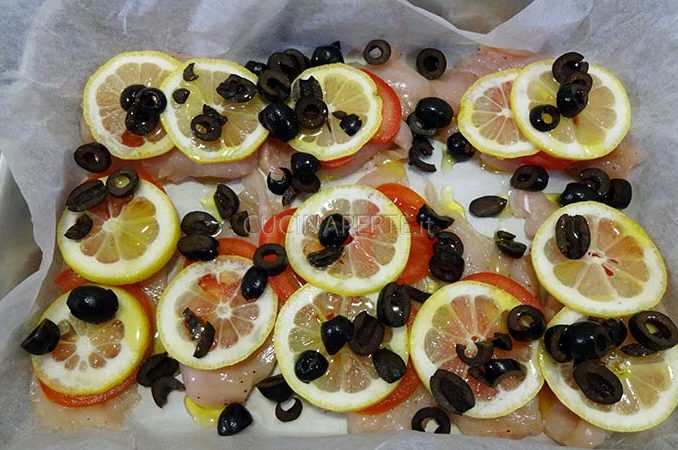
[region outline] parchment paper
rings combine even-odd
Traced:
[[[99,65],[119,51],[147,48],[199,56],[223,57],[242,62],[292,45],[306,50],[339,39],[345,49],[360,50],[370,38],[384,37],[410,55],[419,48],[433,46],[444,50],[450,63],[473,52],[477,43],[554,53],[575,49],[585,54],[589,60],[607,67],[623,81],[631,98],[633,117],[631,139],[650,153],[648,161],[634,173],[634,203],[641,206],[637,218],[660,246],[670,269],[678,263],[678,248],[674,245],[678,208],[674,170],[678,165],[678,130],[675,125],[675,110],[678,99],[678,65],[673,60],[678,51],[678,2],[624,2],[577,0],[535,1],[516,14],[527,1],[462,1],[422,0],[414,2],[442,15],[436,15],[404,1],[271,1],[256,0],[226,1],[56,1],[2,1],[0,56],[0,146],[28,203],[33,219],[35,241],[44,253],[40,268],[0,302],[0,445],[12,448],[90,449],[287,448],[300,450],[320,448],[354,449],[359,448],[527,448],[536,444],[460,436],[437,436],[411,432],[298,439],[270,436],[256,427],[231,439],[218,438],[214,432],[191,426],[187,417],[176,424],[165,410],[154,409],[144,421],[136,413],[123,432],[93,430],[77,433],[57,433],[38,427],[28,402],[29,359],[19,349],[20,338],[29,330],[26,324],[52,299],[52,260],[60,258],[54,251],[54,224],[68,192],[82,176],[72,161],[72,150],[79,144],[80,94],[86,77]],[[678,447],[677,420],[675,414],[661,426],[645,433],[614,436],[606,445],[671,449]],[[676,272],[672,271],[667,299],[675,312]],[[476,32],[459,30],[456,26],[474,25]]]

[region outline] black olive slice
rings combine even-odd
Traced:
[[[290,422],[295,420],[301,415],[303,407],[302,403],[297,397],[293,398],[293,402],[292,406],[287,409],[283,408],[282,402],[278,402],[276,406],[275,411],[276,418],[282,422]]]
[[[610,182],[610,190],[606,202],[608,205],[618,209],[624,209],[629,206],[632,198],[632,186],[626,179],[612,179]]]
[[[257,248],[254,254],[253,261],[254,266],[262,268],[268,276],[273,276],[278,275],[284,271],[288,265],[288,261],[285,248],[279,244],[269,243],[261,245]],[[273,259],[269,258],[273,255]]]
[[[91,230],[93,226],[93,221],[91,217],[87,214],[83,214],[77,218],[75,223],[70,227],[68,229],[64,234],[65,237],[72,240],[79,240],[87,236]]]
[[[521,379],[525,377],[526,373],[525,367],[520,363],[513,359],[491,359],[490,361],[481,366],[473,367],[469,368],[468,374],[484,384],[494,388],[504,379],[508,377],[516,377]]]
[[[129,110],[132,106],[139,92],[147,86],[140,84],[133,84],[125,87],[121,93],[120,98],[120,104],[121,108],[125,111]]]
[[[190,127],[194,136],[199,139],[208,142],[216,141],[221,137],[222,129],[222,120],[212,115],[203,113],[195,116],[191,121]]]
[[[443,128],[449,125],[454,115],[452,107],[443,99],[436,97],[425,97],[418,101],[414,112],[416,116],[421,122],[426,129],[438,129]]]
[[[507,324],[509,332],[512,338],[521,341],[531,341],[540,338],[543,334],[546,327],[546,323],[543,314],[535,307],[528,305],[520,305],[513,308],[508,315]]]
[[[243,210],[234,214],[229,218],[229,222],[232,229],[236,235],[244,237],[248,237],[251,229],[249,216],[247,211]]]
[[[179,104],[183,104],[186,102],[190,95],[190,91],[184,88],[180,88],[175,90],[172,94],[172,98],[175,102]]]
[[[562,207],[572,203],[596,200],[597,196],[596,192],[588,186],[582,183],[567,183],[565,190],[560,194],[559,202]]]
[[[589,67],[588,63],[584,60],[584,56],[576,52],[568,52],[558,57],[554,62],[552,66],[552,72],[553,76],[557,82],[561,83],[565,82],[570,75],[574,72],[587,72]]]
[[[187,82],[195,81],[198,77],[194,70],[195,66],[195,63],[189,63],[184,69],[182,75],[183,80]]]
[[[640,344],[636,343],[632,343],[621,347],[620,350],[625,354],[634,357],[642,357],[650,355],[657,353],[657,351],[646,347]]]
[[[344,59],[341,50],[339,46],[332,44],[328,46],[322,46],[315,48],[311,57],[311,65],[315,67],[327,64],[340,63],[344,63]]]
[[[267,67],[265,63],[250,60],[245,64],[245,68],[246,68],[253,73],[258,76],[265,70],[267,69]]]
[[[335,213],[324,217],[319,226],[318,234],[318,238],[321,244],[325,247],[337,247],[343,245],[349,237],[351,226],[349,220],[339,213]]]
[[[145,110],[136,104],[128,109],[125,118],[125,126],[128,131],[138,136],[144,136],[149,134],[156,129],[160,121],[159,114]]]
[[[205,320],[198,316],[188,308],[185,308],[182,314],[190,335],[193,340],[197,340],[196,348],[192,357],[199,358],[204,358],[211,349],[214,342],[215,330],[213,326],[210,322]]]
[[[457,234],[453,232],[447,231],[440,231],[435,234],[436,239],[434,243],[434,253],[438,253],[451,252],[456,253],[460,256],[462,256],[464,251],[464,247],[463,243]]]
[[[556,222],[555,231],[556,243],[559,250],[562,255],[569,259],[579,259],[587,254],[591,240],[591,233],[586,219],[580,215],[574,215],[562,214]]]
[[[223,436],[229,436],[234,435],[242,431],[248,427],[253,423],[253,419],[246,407],[239,403],[229,403],[221,413],[218,419],[217,430],[218,435]]]
[[[52,321],[48,319],[43,319],[37,327],[22,341],[21,346],[24,350],[33,355],[42,355],[52,352],[56,347],[60,339],[60,331],[58,326]]]
[[[324,269],[335,262],[340,259],[344,251],[344,247],[328,247],[321,250],[314,252],[308,253],[307,258],[308,262],[316,269]]]
[[[614,319],[610,318],[603,321],[602,324],[607,328],[610,338],[612,347],[618,347],[626,340],[628,333],[626,326],[622,320]]]
[[[507,199],[497,196],[490,195],[477,198],[472,201],[469,206],[469,210],[471,214],[477,217],[493,217],[499,214],[504,209],[507,204]]]
[[[163,408],[167,403],[169,394],[174,391],[185,391],[185,387],[183,383],[172,376],[162,376],[153,382],[151,386],[152,397],[158,407]]]
[[[349,345],[353,352],[361,356],[366,356],[371,354],[378,350],[383,340],[385,329],[383,324],[376,318],[372,316],[365,311],[363,311],[357,315],[353,321],[353,335],[349,341]]]
[[[278,195],[283,195],[288,188],[292,186],[292,180],[293,176],[291,171],[289,169],[282,167],[277,168],[282,177],[278,177],[273,174],[273,172],[269,172],[267,179],[267,187],[273,194]]]
[[[300,50],[293,48],[287,48],[282,53],[291,58],[295,69],[296,76],[311,66],[310,58],[306,57]]]
[[[547,171],[543,168],[539,166],[529,165],[524,165],[515,170],[510,181],[511,186],[518,189],[536,192],[544,190],[547,186],[549,178]]]
[[[557,93],[556,102],[558,110],[562,116],[572,118],[582,112],[586,107],[588,103],[588,93],[585,86],[583,84],[575,82],[569,82],[561,85]]]
[[[268,105],[259,113],[258,118],[259,122],[276,138],[283,141],[287,141],[295,137],[299,131],[299,127],[294,110],[286,104],[276,101]]]
[[[511,336],[507,333],[495,332],[493,336],[492,342],[495,348],[499,348],[499,349],[508,351],[512,350],[512,341]]]
[[[435,253],[429,262],[429,271],[437,279],[450,283],[458,281],[462,276],[464,271],[465,263],[464,259],[457,252],[438,252],[440,253]]]
[[[421,156],[431,156],[433,147],[428,140],[421,138],[414,138],[412,146],[408,149],[408,164],[415,167],[421,171],[431,173],[437,171],[435,165],[421,161]]]
[[[215,259],[218,255],[219,242],[211,236],[196,234],[192,234],[181,237],[179,240],[177,246],[178,251],[184,256],[192,260],[207,261]]]
[[[628,325],[629,330],[634,339],[640,344],[651,349],[659,351],[670,349],[678,343],[678,330],[672,320],[664,314],[658,311],[643,311],[633,315],[629,320]]]
[[[601,404],[610,405],[616,403],[621,400],[623,393],[623,387],[618,377],[606,367],[595,361],[590,360],[575,364],[573,373],[575,382],[587,398],[592,401]]]
[[[399,380],[405,375],[406,369],[406,364],[399,355],[388,349],[384,348],[380,348],[372,354],[372,358],[375,369],[381,378],[388,383],[394,383]]]
[[[412,300],[422,303],[426,301],[432,294],[431,294],[409,285],[405,284],[401,286],[405,291],[406,295]]]
[[[435,421],[438,425],[434,432],[436,434],[449,434],[451,430],[451,422],[447,413],[439,407],[425,407],[417,411],[417,412],[413,417],[411,423],[411,429],[416,431],[425,432],[426,423],[430,420]]]
[[[257,90],[256,85],[251,81],[235,74],[230,74],[227,79],[219,84],[216,89],[217,94],[226,100],[237,103],[247,102],[255,97]]]
[[[581,84],[584,88],[587,94],[591,91],[593,83],[593,79],[587,72],[579,71],[575,71],[570,74],[562,84],[575,83]]]
[[[414,112],[409,114],[406,120],[406,122],[412,133],[417,136],[426,137],[433,137],[438,131],[434,128],[429,128],[425,127],[423,121],[417,117]]]
[[[219,123],[222,127],[228,122],[228,118],[225,116],[221,114],[214,108],[206,104],[204,104],[202,109],[203,113],[204,114],[213,117],[219,121]]]
[[[549,131],[554,129],[558,126],[560,119],[560,114],[556,107],[546,104],[544,105],[538,105],[532,108],[529,115],[530,124],[537,130],[543,132]]]
[[[475,152],[475,150],[461,132],[455,132],[449,136],[446,143],[448,152],[455,160],[461,162],[466,161],[472,158]]]
[[[69,294],[67,300],[67,305],[72,315],[78,319],[88,323],[100,324],[113,318],[117,312],[119,306],[117,296],[113,290],[91,285],[85,285],[74,288]]]
[[[438,369],[430,379],[430,386],[431,392],[439,407],[445,411],[452,414],[462,414],[475,406],[475,399],[472,391],[467,382],[457,375],[449,371],[442,369]]]
[[[284,207],[289,205],[290,204],[291,204],[298,194],[298,193],[294,188],[293,186],[289,186],[282,195],[281,203]]]
[[[161,90],[151,87],[147,87],[138,92],[134,102],[134,106],[139,108],[148,113],[158,116],[166,109],[167,101],[165,94]]]
[[[124,167],[109,175],[106,181],[106,187],[109,194],[114,197],[119,198],[127,197],[133,194],[138,189],[140,180],[137,172],[133,169],[128,167]]]
[[[362,121],[358,115],[354,114],[348,114],[340,119],[340,127],[348,136],[352,136],[356,134],[360,130],[362,126]]]
[[[216,189],[215,193],[213,197],[215,204],[220,216],[225,220],[230,219],[230,217],[238,211],[240,206],[240,202],[236,193],[228,186],[224,184],[219,184]]]
[[[74,155],[75,162],[82,168],[93,173],[101,173],[107,170],[111,166],[112,160],[110,152],[104,145],[94,142],[81,145],[75,150]]]
[[[326,350],[329,355],[334,355],[350,340],[353,334],[353,324],[347,317],[340,315],[336,315],[335,317],[321,324],[321,338]]]
[[[573,358],[571,354],[566,348],[563,337],[568,327],[567,325],[555,325],[547,329],[544,334],[544,346],[547,353],[557,362],[562,363],[570,361]]]
[[[470,366],[473,367],[482,365],[488,362],[492,358],[494,351],[494,346],[491,342],[481,341],[479,342],[475,342],[476,351],[474,356],[469,357],[466,352],[467,348],[466,345],[460,344],[456,344],[455,349],[457,355],[461,361]]]
[[[297,101],[302,98],[307,97],[313,97],[319,100],[323,100],[323,93],[322,88],[319,83],[315,77],[312,76],[305,80],[300,79],[293,85],[292,92],[293,99]],[[340,117],[337,118],[341,119]]]
[[[325,374],[329,366],[327,359],[319,352],[312,350],[306,350],[300,355],[295,364],[295,374],[300,381],[307,383],[319,378]]]
[[[501,230],[500,230],[495,233],[495,238],[494,240],[495,244],[501,253],[512,258],[517,259],[522,257],[527,249],[525,244],[515,241],[515,235]]]
[[[295,105],[295,114],[297,121],[301,127],[311,130],[315,130],[323,126],[327,122],[328,116],[328,110],[327,106],[323,101],[312,96],[307,96],[299,99]]]
[[[289,97],[291,90],[291,86],[289,78],[283,71],[270,68],[260,73],[257,85],[258,90],[268,101],[275,102],[283,102]]]
[[[561,339],[563,350],[568,353],[574,358],[575,362],[601,358],[606,355],[612,347],[608,329],[603,325],[597,322],[586,320],[573,323],[567,327]]]
[[[369,42],[368,43],[363,51],[363,57],[368,64],[373,65],[381,65],[387,63],[391,56],[391,47],[389,43],[382,39],[376,39]]]
[[[440,215],[427,205],[423,205],[418,211],[416,217],[417,223],[428,230],[430,236],[434,235],[440,231],[446,229],[454,223],[454,219],[448,216]]]
[[[277,403],[286,401],[288,399],[292,396],[293,392],[291,388],[281,374],[271,376],[259,382],[256,387],[264,397]]]
[[[406,290],[395,282],[391,282],[385,286],[381,290],[378,297],[377,308],[377,316],[384,325],[391,327],[403,327],[407,322],[411,313],[411,300]]]
[[[300,152],[294,152],[290,158],[291,168],[294,175],[301,178],[309,177],[316,174],[320,169],[320,161],[315,156],[308,153]]]
[[[181,222],[181,229],[186,235],[197,234],[211,236],[219,232],[220,225],[219,221],[210,214],[203,211],[191,211],[184,216]]]
[[[434,80],[440,78],[444,73],[446,69],[447,63],[445,56],[441,51],[433,48],[425,48],[419,52],[416,58],[416,67],[418,72],[424,77],[430,80]]]
[[[165,376],[172,377],[177,374],[179,367],[178,362],[172,358],[168,357],[167,352],[157,354],[153,355],[146,360],[141,366],[136,377],[138,384],[147,387],[151,387],[155,381]]]
[[[67,210],[74,212],[82,212],[98,205],[104,201],[108,194],[106,187],[102,181],[97,179],[98,180],[87,181],[79,185],[71,191],[66,201]]]
[[[266,270],[260,267],[252,266],[246,272],[241,282],[241,293],[246,300],[251,300],[259,298],[264,292],[266,288],[268,279]]]
[[[578,175],[580,181],[596,192],[597,200],[605,202],[609,194],[611,186],[610,178],[603,170],[596,168],[585,168]]]

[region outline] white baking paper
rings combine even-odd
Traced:
[[[0,146],[31,210],[35,240],[44,255],[40,268],[0,302],[0,446],[15,449],[102,449],[273,448],[301,450],[323,448],[349,449],[532,448],[542,444],[460,436],[441,436],[410,432],[313,438],[297,438],[272,435],[256,425],[236,437],[219,438],[214,431],[193,426],[176,395],[167,409],[150,408],[146,397],[120,433],[95,429],[76,433],[55,433],[38,425],[28,402],[29,360],[18,345],[29,324],[53,297],[52,276],[61,263],[54,249],[55,222],[68,192],[82,177],[72,161],[72,151],[80,142],[79,131],[81,91],[86,77],[110,56],[124,50],[151,49],[197,56],[221,57],[243,62],[292,45],[307,51],[318,45],[341,39],[343,49],[360,51],[368,39],[386,38],[411,58],[418,48],[432,46],[444,50],[450,63],[473,52],[478,43],[558,54],[569,49],[583,52],[589,60],[608,68],[622,80],[630,94],[633,116],[630,140],[648,151],[649,160],[633,174],[635,215],[661,248],[672,276],[667,297],[671,311],[676,311],[676,272],[671,268],[678,263],[678,249],[675,245],[678,209],[674,171],[678,164],[678,129],[675,124],[675,110],[678,103],[678,30],[678,2],[625,2],[578,0],[527,1],[515,0],[464,1],[422,0],[411,2],[388,0],[313,1],[309,0],[174,1],[164,0],[51,1],[25,0],[0,4]],[[676,448],[678,444],[678,421],[675,414],[659,427],[644,433],[614,436],[605,444],[610,447]]]

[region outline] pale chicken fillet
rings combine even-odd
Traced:
[[[539,435],[543,432],[544,426],[540,412],[538,399],[534,398],[524,406],[507,415],[493,419],[479,419],[473,418],[463,415],[451,415],[452,420],[463,434],[491,437],[513,439],[522,439],[526,437]]]
[[[594,448],[602,444],[610,433],[582,419],[573,413],[559,401],[548,387],[544,387],[538,396],[539,402],[539,407],[542,416],[545,434],[560,444],[573,447],[590,448]]]
[[[526,236],[531,239],[535,236],[537,230],[542,223],[554,212],[558,209],[558,205],[549,200],[542,192],[534,192],[517,189],[511,189],[509,192],[509,204],[512,215],[517,218],[521,218],[525,219],[525,223],[524,227]]]

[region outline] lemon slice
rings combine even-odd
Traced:
[[[383,194],[377,190],[367,186],[352,185],[334,187],[325,189],[306,200],[296,211],[290,220],[289,229],[295,231],[287,233],[285,243],[288,259],[295,272],[308,282],[331,292],[346,295],[357,295],[377,291],[389,282],[395,280],[404,269],[409,255],[410,243],[409,228],[400,210]],[[316,268],[309,263],[308,254],[324,249],[318,239],[318,230],[321,222],[327,215],[338,213],[350,221],[350,237],[344,247],[344,253],[337,261],[324,268]]]
[[[620,81],[611,73],[599,66],[590,64],[588,72],[594,80],[588,98],[588,104],[582,112],[573,118],[560,117],[559,125],[553,130],[546,132],[539,131],[532,126],[529,118],[530,110],[535,106],[545,104],[556,105],[556,96],[559,86],[552,75],[551,68],[554,60],[545,60],[528,65],[520,72],[513,84],[510,101],[515,121],[524,136],[537,147],[556,157],[571,160],[588,160],[604,156],[615,149],[628,132],[631,120],[630,103],[626,92]]]
[[[387,396],[397,387],[398,383],[388,383],[379,377],[370,356],[360,356],[355,354],[347,344],[336,354],[328,356],[321,338],[320,329],[322,323],[338,315],[343,315],[352,321],[360,312],[365,311],[376,317],[377,295],[346,297],[329,293],[313,286],[305,285],[291,296],[281,309],[274,332],[274,341],[276,352],[276,357],[281,373],[294,392],[318,407],[335,412],[344,412],[360,410],[377,403]],[[319,378],[309,383],[304,383],[297,378],[294,368],[298,355],[307,350],[316,350],[326,357],[329,363],[327,372]],[[387,348],[399,355],[407,363],[408,358],[407,341],[407,327],[391,328],[387,327],[382,344],[382,348]]]
[[[165,77],[178,66],[179,62],[165,53],[154,51],[136,51],[120,53],[106,62],[88,79],[84,89],[82,105],[84,119],[92,135],[96,141],[106,146],[113,155],[119,158],[131,160],[154,157],[168,152],[174,145],[161,126],[148,135],[141,137],[132,134],[126,129],[125,122],[126,113],[120,105],[120,96],[123,90],[130,85],[141,84],[158,88]]]
[[[511,69],[489,74],[476,81],[462,96],[458,118],[458,125],[459,129],[472,145],[481,152],[501,158],[514,158],[534,154],[539,151],[532,143],[523,137],[514,120],[509,100],[513,83],[521,70]]]
[[[146,279],[162,268],[169,260],[176,249],[180,231],[178,217],[173,204],[164,192],[149,181],[141,179],[137,190],[133,196],[121,199],[109,197],[102,203],[86,212],[93,220],[93,227],[86,237],[77,241],[66,238],[64,234],[79,218],[80,214],[68,210],[64,211],[57,226],[57,244],[65,261],[73,270],[86,279],[94,282],[117,285],[134,283]]]
[[[296,137],[288,142],[296,150],[312,154],[322,161],[332,160],[352,155],[371,139],[380,127],[382,119],[382,100],[377,94],[377,86],[365,72],[345,64],[336,63],[307,69],[299,75],[295,81],[308,79],[313,76],[322,87],[323,95],[323,100],[327,105],[329,114],[327,123],[317,130],[307,130],[302,128]],[[340,120],[331,114],[338,111],[357,115],[362,122],[360,130],[352,136],[345,133],[340,126]]]
[[[246,301],[240,292],[240,284],[243,276],[252,264],[250,260],[236,256],[220,256],[213,261],[193,263],[181,271],[171,282],[165,290],[159,302],[157,312],[157,327],[160,338],[169,354],[181,363],[196,369],[215,369],[235,364],[245,359],[261,346],[272,330],[274,325],[278,306],[277,298],[269,284],[258,300]],[[187,308],[215,328],[214,344],[208,354],[201,358],[195,358],[196,341],[192,340],[184,323],[183,311]]]
[[[258,122],[258,114],[266,105],[258,94],[249,101],[240,103],[228,101],[219,95],[216,90],[220,83],[224,82],[232,73],[257,84],[257,77],[247,69],[231,61],[216,59],[192,59],[184,62],[162,82],[161,89],[168,98],[168,105],[161,118],[164,127],[174,143],[183,153],[197,163],[217,163],[241,160],[252,154],[267,137],[268,131]],[[214,141],[206,141],[195,137],[191,129],[191,122],[194,117],[203,113],[204,104],[212,107],[229,121],[222,127],[221,137]],[[172,97],[173,92],[180,88],[187,89],[190,93],[185,103],[179,104]],[[184,81],[183,73],[188,64],[194,64],[193,71],[198,78],[192,81]]]
[[[601,360],[622,382],[623,394],[620,401],[612,405],[600,405],[586,398],[573,379],[573,363],[558,364],[542,347],[539,360],[542,372],[550,388],[564,405],[581,418],[603,429],[622,432],[635,432],[652,428],[668,418],[678,404],[678,381],[676,377],[678,370],[678,347],[643,357],[630,357],[616,348]],[[587,317],[565,306],[549,323],[549,327],[560,324],[568,325]],[[623,345],[631,343],[633,339],[629,338]]]
[[[660,301],[667,287],[667,273],[663,259],[658,249],[643,229],[629,217],[615,209],[597,202],[579,202],[559,209],[546,219],[538,229],[532,244],[531,257],[540,284],[557,300],[575,310],[600,317],[622,316],[653,307]],[[562,255],[556,244],[555,231],[556,221],[564,214],[584,216],[590,229],[591,241],[588,252],[582,258],[573,260]]]
[[[430,379],[437,369],[442,368],[455,373],[467,381],[475,396],[475,406],[463,414],[470,417],[487,419],[504,416],[523,406],[536,396],[543,384],[543,378],[537,368],[539,341],[525,342],[513,340],[513,349],[509,351],[495,349],[493,358],[513,358],[526,368],[525,379],[510,377],[503,380],[493,389],[467,374],[468,366],[459,359],[455,350],[456,344],[465,344],[468,350],[474,348],[474,342],[492,339],[495,332],[507,333],[507,313],[521,303],[506,291],[487,284],[470,281],[464,281],[448,285],[435,292],[422,306],[416,316],[410,334],[410,350],[413,364],[422,382],[428,389]]]
[[[119,306],[114,318],[101,324],[87,323],[72,316],[66,302],[70,291],[57,298],[44,313],[40,320],[49,319],[59,326],[61,337],[57,347],[49,354],[31,357],[37,378],[52,390],[72,396],[83,396],[103,393],[120,384],[135,371],[143,359],[150,341],[150,323],[144,310],[137,300],[123,289],[110,288],[116,293]]]

